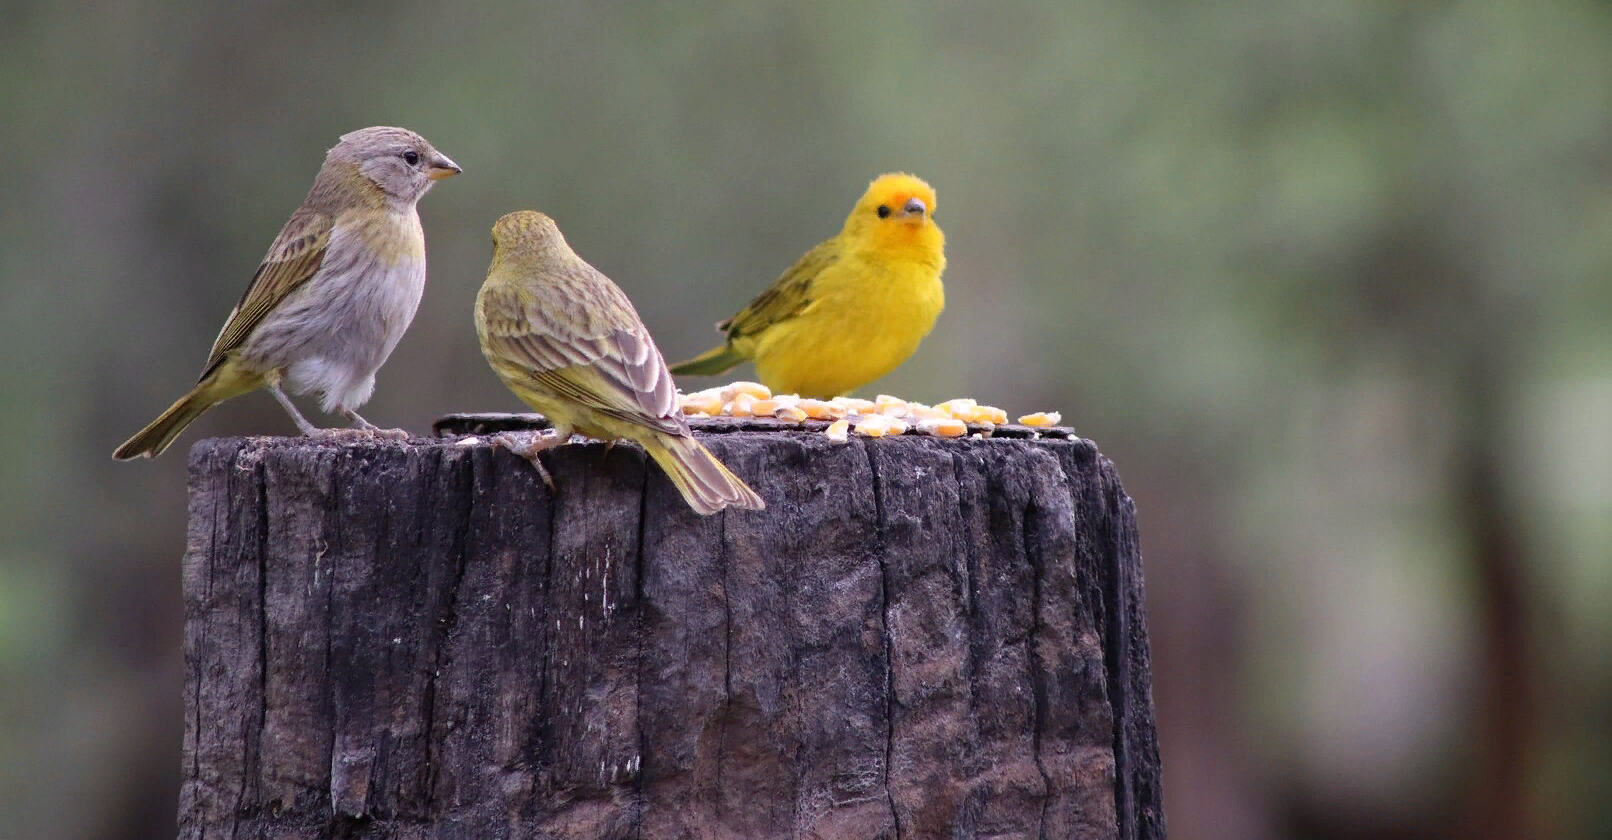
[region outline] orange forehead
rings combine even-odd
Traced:
[[[932,214],[936,207],[936,199],[934,190],[928,183],[917,177],[903,173],[893,173],[880,176],[870,184],[863,198],[863,204],[877,205],[881,204],[897,207],[904,205],[910,198],[918,198]]]

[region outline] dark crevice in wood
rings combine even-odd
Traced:
[[[716,735],[715,774],[716,790],[723,791],[723,775],[727,753],[727,740],[733,713],[732,666],[732,642],[731,569],[732,559],[727,549],[726,526],[726,513],[720,515],[718,549],[718,561],[722,577],[721,589],[724,619],[723,680],[724,697],[718,708],[714,723],[718,727]],[[715,813],[720,819],[726,797],[718,796],[714,804]]]
[[[895,840],[902,840],[903,829],[899,811],[896,807],[890,780],[894,752],[896,721],[895,674],[896,662],[890,623],[891,581],[886,542],[886,512],[879,468],[871,443],[859,442],[865,455],[870,473],[873,499],[876,542],[874,548],[880,569],[879,608],[884,655],[884,712],[886,736],[883,773],[884,779],[883,786],[894,829]]]
[[[1043,564],[1038,562],[1038,554],[1032,546],[1033,520],[1033,501],[1019,511],[1021,543],[1019,547],[1031,569],[1031,626],[1024,641],[1030,668],[1033,696],[1031,737],[1035,764],[1044,786],[1041,809],[1036,835],[1041,840],[1046,840],[1046,818],[1055,794],[1051,775],[1047,771],[1042,751],[1043,729],[1046,724],[1047,688],[1045,675],[1048,664],[1042,660],[1037,643],[1044,626],[1043,611]]]
[[[336,615],[335,600],[337,589],[335,577],[335,563],[326,572],[325,594],[324,657],[321,673],[329,687],[323,694],[326,710],[323,719],[328,723],[329,749],[325,763],[328,797],[333,809],[333,817],[345,816],[334,811],[337,802],[335,768],[338,757],[337,752],[341,747],[340,718],[332,671],[334,660],[332,655],[334,638],[332,618]],[[313,563],[313,581],[318,584],[321,566],[333,545],[346,548],[342,529],[343,517],[328,517],[331,534],[329,541],[317,545]],[[339,511],[342,507],[342,487],[338,473],[332,471],[328,492],[332,507]],[[384,526],[379,531],[384,534],[387,515],[383,509],[378,514]],[[372,556],[379,556],[379,541],[373,547]]]
[[[330,834],[331,840],[354,840],[364,837],[368,834],[368,828],[372,821],[370,816],[337,815],[332,819]]]
[[[255,482],[247,503],[256,508],[258,520],[257,531],[257,560],[258,678],[258,702],[254,721],[247,728],[246,751],[244,757],[245,772],[241,773],[240,786],[241,793],[240,806],[242,810],[261,811],[262,736],[267,720],[269,659],[268,650],[269,625],[267,604],[268,570],[268,498],[266,469],[260,458],[252,466]],[[228,459],[230,466],[225,469],[233,469],[239,454]],[[254,789],[249,789],[254,780],[258,782]]]
[[[210,607],[215,599],[212,584],[220,558],[214,548],[226,530],[219,518],[227,500],[217,491],[220,480],[225,480],[234,470],[220,474],[215,470],[206,478],[209,497],[209,523],[206,556],[199,561],[206,565],[206,580],[200,597],[203,603]],[[186,676],[193,683],[187,687],[191,704],[187,724],[190,730],[186,738],[186,745],[191,751],[188,760],[188,779],[200,779],[200,750],[195,748],[201,733],[203,704],[201,690],[204,682],[200,673],[201,667],[198,663],[186,661]],[[205,650],[211,647],[208,633],[212,622],[200,621],[197,645]],[[182,820],[194,806],[193,792],[182,789],[180,815]],[[244,789],[237,788],[236,806],[237,810],[244,796]],[[243,740],[242,749],[244,754],[245,745]],[[244,787],[244,773],[241,782]]]
[[[476,470],[473,458],[463,457],[456,459],[443,459],[458,476],[459,496],[455,520],[457,525],[452,544],[457,547],[453,559],[453,569],[443,601],[442,614],[434,617],[426,625],[426,640],[432,647],[422,701],[423,728],[422,734],[427,760],[425,771],[425,790],[429,795],[437,789],[442,761],[441,740],[436,728],[438,681],[443,671],[452,669],[451,641],[457,627],[459,594],[467,567],[471,543],[471,524],[476,511]],[[434,795],[420,809],[431,819],[441,816],[434,811],[440,803]],[[429,573],[425,572],[424,577],[429,581]]]
[[[1103,592],[1106,607],[1104,621],[1106,636],[1104,643],[1104,661],[1109,677],[1107,684],[1109,702],[1114,714],[1115,794],[1119,836],[1128,840],[1137,836],[1136,829],[1130,822],[1134,796],[1131,780],[1118,769],[1131,767],[1129,728],[1131,661],[1129,650],[1131,644],[1130,605],[1125,602],[1135,582],[1131,580],[1128,565],[1111,560]],[[1122,517],[1118,508],[1120,502],[1113,494],[1105,494],[1108,498],[1104,508],[1109,526],[1106,536],[1112,545],[1119,546]]]
[[[975,612],[976,606],[974,598],[973,583],[976,578],[978,558],[974,553],[975,537],[972,521],[964,507],[964,456],[958,452],[952,452],[949,456],[953,472],[952,476],[957,494],[957,517],[961,533],[961,543],[966,554],[965,562],[960,567],[963,578],[960,582],[960,595],[965,613],[971,615]]]
[[[646,467],[639,491],[638,543],[633,562],[635,613],[635,643],[636,647],[634,715],[637,750],[635,761],[633,837],[642,840],[644,830],[644,816],[647,810],[645,795],[645,771],[641,760],[648,751],[644,723],[644,683],[647,654],[645,641],[644,615],[646,558],[648,554],[647,524],[651,514],[648,503],[650,482],[649,471]]]
[[[555,647],[562,642],[557,617],[562,611],[555,602],[556,578],[559,563],[557,551],[558,530],[556,524],[562,503],[557,491],[548,491],[546,499],[549,505],[546,540],[545,566],[539,579],[543,582],[538,600],[542,642],[532,653],[541,659],[536,694],[536,708],[542,713],[545,701],[549,696],[559,663],[555,663]],[[530,758],[534,769],[540,766],[541,757],[551,752],[555,722],[546,718],[535,723],[533,737],[537,745]],[[497,452],[501,457],[507,453]],[[507,452],[510,457],[519,457]]]

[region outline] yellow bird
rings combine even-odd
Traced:
[[[497,375],[521,400],[551,420],[553,432],[524,444],[514,435],[496,436],[495,441],[528,459],[549,479],[536,457],[543,450],[566,442],[574,432],[600,440],[628,439],[640,444],[662,468],[694,510],[709,515],[729,506],[759,510],[765,507],[758,495],[695,440],[678,405],[675,387],[662,357],[624,292],[575,253],[548,215],[528,210],[503,215],[492,228],[494,252],[486,280],[478,295],[474,316],[483,353]]]
[[[774,392],[824,398],[839,396],[887,375],[913,354],[944,307],[944,235],[932,217],[937,205],[934,190],[923,180],[905,173],[891,173],[875,179],[853,209],[840,233],[809,251],[750,304],[717,327],[727,335],[724,344],[670,368],[675,374],[712,375],[726,372],[745,360],[754,360],[759,379]]]

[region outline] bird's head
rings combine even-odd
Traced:
[[[364,177],[389,198],[406,203],[415,202],[428,191],[434,181],[453,176],[463,171],[453,161],[438,151],[421,136],[406,129],[391,127],[371,127],[347,133],[327,155],[327,163],[340,162],[355,166]]]
[[[920,178],[906,173],[888,173],[872,181],[847,220],[845,232],[853,236],[867,236],[875,241],[893,244],[925,241],[939,234],[939,230],[932,219],[938,202],[933,188]]]
[[[509,213],[499,218],[492,227],[493,268],[510,268],[525,271],[541,268],[547,270],[581,261],[571,249],[554,220],[545,214],[534,210],[522,210]]]
[[[564,245],[565,241],[555,222],[546,214],[532,210],[522,210],[509,213],[499,218],[492,227],[492,236],[496,250],[502,252],[517,251],[541,251]]]

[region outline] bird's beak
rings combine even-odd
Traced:
[[[462,169],[450,159],[438,152],[432,160],[427,172],[428,178],[433,181],[447,178],[461,173]]]
[[[922,218],[928,209],[922,200],[915,198],[909,198],[902,208],[901,215],[904,217],[911,217]]]

